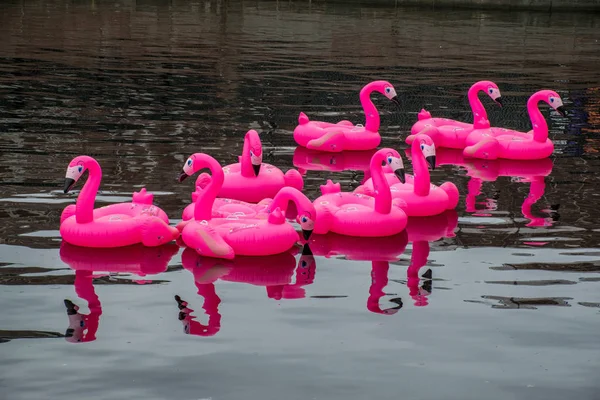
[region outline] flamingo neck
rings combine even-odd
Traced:
[[[420,196],[428,196],[430,189],[430,176],[426,161],[422,151],[418,140],[414,140],[411,146],[411,154],[414,176],[414,193]]]
[[[301,208],[297,194],[292,188],[286,186],[279,190],[279,191],[275,196],[271,205],[269,208],[272,211],[279,207],[284,215],[287,210],[287,208],[290,201],[296,205],[296,209],[300,210]]]
[[[476,178],[472,177],[467,184],[468,188],[468,192],[466,196],[466,212],[476,212],[476,197],[481,193],[482,181],[480,178]]]
[[[211,219],[212,215],[212,208],[215,200],[224,182],[224,174],[222,168],[218,162],[211,157],[201,157],[197,162],[200,166],[195,171],[205,168],[210,168],[212,180],[197,197],[195,202],[194,211],[194,219],[198,221],[206,220],[207,221]]]
[[[366,122],[365,129],[372,132],[378,132],[380,125],[380,119],[378,111],[375,106],[370,97],[371,94],[374,90],[374,84],[367,84],[360,92],[360,101],[364,111],[365,115]]]
[[[521,210],[522,214],[527,218],[532,219],[534,218],[532,214],[531,208],[543,195],[545,191],[545,180],[543,176],[537,176],[532,178],[531,179],[530,188],[528,196],[525,199],[522,205]]]
[[[417,241],[414,241],[412,245],[412,251],[410,264],[407,273],[408,277],[418,277],[418,273],[421,267],[423,267],[427,262],[428,256],[430,251],[429,242],[425,240],[421,240]]]
[[[89,223],[93,221],[93,214],[95,198],[101,182],[102,174],[100,165],[95,160],[91,159],[87,161],[87,166],[89,173],[88,178],[79,195],[76,204],[76,223]]]
[[[379,305],[379,301],[385,294],[384,289],[388,283],[388,277],[389,263],[386,261],[372,261],[371,280],[371,285],[369,288],[369,296],[367,302],[367,307],[371,312],[381,313],[382,311]]]
[[[548,138],[548,126],[546,120],[542,114],[537,104],[544,99],[542,95],[534,94],[529,99],[527,103],[527,108],[530,119],[533,129],[533,140],[540,142],[545,142]]]
[[[244,143],[242,151],[242,154],[240,162],[241,163],[241,167],[240,171],[242,176],[247,177],[253,177],[254,173],[251,162],[251,158],[250,154],[251,148],[249,134],[247,133],[244,138]]]
[[[391,212],[392,198],[390,188],[388,183],[384,176],[382,168],[383,156],[373,156],[370,163],[370,168],[375,195],[375,211],[382,214],[388,214]]]
[[[480,91],[486,91],[486,87],[485,84],[478,82],[471,86],[468,92],[468,99],[473,115],[473,125],[477,121],[481,119],[487,119],[487,113],[478,95]]]

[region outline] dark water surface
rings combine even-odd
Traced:
[[[598,14],[520,13],[418,10],[294,1],[3,1],[0,5],[0,349],[0,399],[215,399],[565,399],[597,399],[600,391],[600,214],[598,210],[600,175],[600,18]],[[296,254],[230,263],[189,257],[174,245],[152,250],[136,248],[114,252],[82,251],[61,244],[58,228],[61,209],[75,200],[77,192],[65,196],[60,189],[68,162],[80,153],[96,157],[104,171],[97,205],[127,200],[143,184],[176,223],[189,199],[193,183],[178,184],[174,179],[189,153],[208,151],[224,165],[236,161],[245,131],[260,130],[267,161],[286,170],[294,166],[307,168],[305,194],[314,199],[327,177],[339,182],[348,191],[364,179],[360,163],[343,155],[314,157],[308,169],[291,136],[301,110],[318,119],[364,121],[357,94],[362,86],[375,78],[391,81],[403,100],[400,110],[381,96],[372,96],[381,114],[383,145],[405,150],[404,139],[423,105],[436,115],[471,120],[465,91],[476,80],[489,79],[499,84],[506,104],[502,109],[483,98],[492,125],[530,130],[525,104],[530,94],[544,87],[558,91],[570,112],[567,119],[543,106],[557,150],[550,161],[529,166],[537,175],[528,180],[498,175],[502,163],[480,163],[466,167],[455,153],[438,150],[439,167],[431,175],[436,184],[451,179],[462,191],[455,234],[420,242],[410,235],[362,243],[375,253],[396,250],[392,261],[347,259],[338,253],[360,247],[330,239],[314,249],[315,257]]]

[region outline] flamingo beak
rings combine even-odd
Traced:
[[[560,106],[556,108],[556,110],[561,116],[566,117],[567,117],[567,113],[565,108],[563,107],[565,106]]]
[[[390,100],[394,102],[399,108],[401,105],[400,101],[397,95],[393,97]]]
[[[400,182],[404,184],[406,181],[405,176],[405,172],[404,168],[400,168],[396,170],[395,169],[394,173],[396,177],[400,180]]]
[[[257,176],[258,176],[260,171],[261,165],[262,164],[255,165],[253,164],[252,166],[256,177]]]
[[[499,97],[494,100],[501,108],[503,105],[503,99],[500,97]]]
[[[436,157],[437,156],[434,155],[426,157],[426,160],[429,165],[431,169],[431,170],[435,170],[436,162]]]
[[[308,240],[310,237],[313,231],[314,230],[308,230],[302,229],[303,236],[305,240]]]
[[[65,178],[64,187],[64,192],[65,194],[69,192],[74,185],[76,181],[74,179],[70,178]]]
[[[302,253],[300,253],[304,256],[312,256],[313,254],[308,244],[305,244],[302,249]]]
[[[184,181],[188,176],[186,172],[184,171],[183,170],[179,176],[178,175],[178,180],[180,183]]]

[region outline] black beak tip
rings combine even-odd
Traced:
[[[180,182],[180,183],[184,181],[188,176],[186,172],[184,171],[182,171],[180,175],[178,177],[178,182]]]
[[[565,108],[563,106],[559,106],[556,110],[561,116],[566,117],[567,117],[567,113]]]
[[[436,156],[430,156],[426,158],[426,159],[431,169],[431,170],[435,170],[436,164]]]
[[[258,176],[260,171],[261,165],[261,164],[257,165],[252,165],[253,167],[253,171],[254,169],[255,176]]]
[[[64,189],[63,191],[65,194],[69,192],[72,187],[75,183],[75,180],[70,178],[66,178],[64,184]]]
[[[401,168],[394,171],[395,176],[400,180],[400,182],[404,184],[406,180],[405,179],[405,170]]]
[[[306,256],[313,255],[313,254],[308,244],[304,244],[301,254],[304,256]]]
[[[397,95],[393,97],[392,96],[391,101],[392,101],[398,106],[402,105],[401,104],[399,99]]]
[[[303,229],[302,231],[304,239],[307,240],[309,239],[312,233],[312,230],[305,230]]]
[[[503,99],[500,97],[499,97],[494,100],[501,108],[503,105]]]

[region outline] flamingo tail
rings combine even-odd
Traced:
[[[303,178],[299,171],[295,169],[289,169],[284,175],[285,185],[288,186],[298,189],[301,192],[304,186]]]

